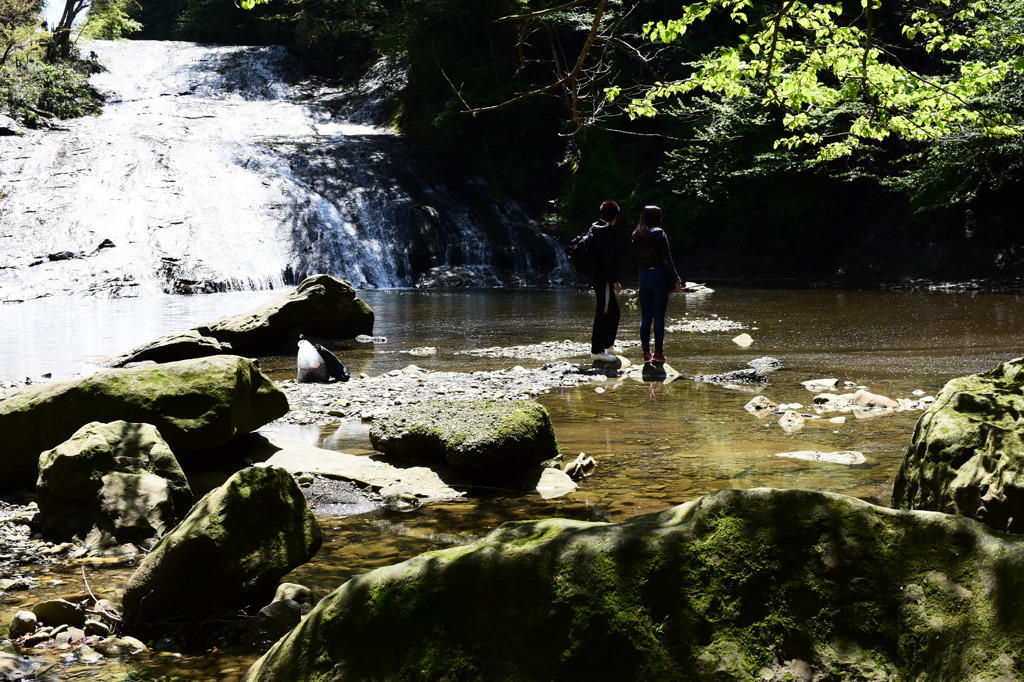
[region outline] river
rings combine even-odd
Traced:
[[[550,411],[563,454],[585,452],[597,458],[598,468],[575,493],[556,499],[498,490],[479,492],[462,501],[425,505],[411,514],[384,510],[353,518],[320,518],[327,539],[316,559],[288,577],[325,593],[358,573],[432,549],[472,541],[507,520],[553,516],[613,521],[678,504],[718,489],[769,486],[840,492],[886,506],[894,476],[921,411],[913,410],[837,424],[814,418],[801,430],[787,434],[773,417],[756,417],[742,408],[758,392],[778,403],[800,403],[812,415],[813,394],[799,382],[817,378],[836,378],[893,398],[933,395],[951,378],[988,369],[1020,354],[1024,296],[997,294],[931,294],[894,292],[720,289],[711,295],[674,296],[669,307],[669,325],[698,320],[721,325],[722,332],[670,332],[665,343],[670,362],[684,377],[742,369],[750,359],[771,355],[784,363],[759,389],[732,389],[682,378],[666,384],[611,379],[598,385],[554,390],[538,398]],[[355,373],[377,374],[413,364],[429,369],[468,371],[498,369],[529,362],[466,353],[483,348],[588,338],[592,300],[588,291],[564,290],[365,291],[359,294],[375,309],[377,343],[346,343],[338,353]],[[0,306],[0,380],[65,378],[97,370],[92,360],[120,352],[158,336],[245,310],[275,295],[266,291],[147,299],[47,299]],[[241,676],[256,652],[228,648],[201,656],[166,654],[99,665],[102,675],[116,680],[135,669],[137,676],[186,675],[188,679],[231,680]],[[63,565],[37,569],[44,586],[29,593],[9,593],[2,601],[5,613],[48,595],[80,591],[84,569],[93,590],[115,591],[133,567],[118,562],[112,565]],[[370,452],[366,424],[348,423],[337,429],[295,434],[355,454]],[[856,467],[775,457],[796,450],[855,450],[864,453],[868,463]],[[261,361],[270,375],[279,380],[294,376],[293,358],[266,358]],[[52,680],[97,674],[96,667],[57,663]],[[626,304],[619,339],[632,340],[639,313]],[[746,349],[730,340],[743,331],[755,341]],[[425,346],[435,346],[437,353],[421,357],[408,351]]]

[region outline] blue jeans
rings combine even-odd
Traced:
[[[673,282],[667,269],[641,271],[639,278],[638,295],[641,308],[641,316],[640,337],[644,353],[650,352],[650,339],[652,324],[654,329],[655,350],[663,353],[663,347],[665,324],[665,315],[669,296]]]

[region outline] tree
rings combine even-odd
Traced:
[[[47,51],[47,61],[53,62],[68,59],[71,54],[71,32],[76,20],[91,4],[86,0],[65,0],[61,17],[56,27],[52,27],[52,34]]]
[[[86,22],[82,30],[82,35],[88,38],[111,40],[115,40],[132,33],[136,32],[142,28],[142,24],[131,15],[141,9],[136,0],[92,0],[88,13]]]
[[[42,7],[42,0],[4,0],[0,7],[0,66],[4,65],[12,55],[19,51],[27,50],[38,41],[39,18]]]
[[[1021,135],[1020,120],[1007,112],[987,105],[985,100],[1010,74],[1024,70],[1021,35],[1003,36],[1017,52],[987,59],[977,57],[991,45],[1000,24],[1013,18],[983,0],[929,0],[916,6],[896,4],[890,8],[880,0],[809,2],[786,0],[766,12],[752,0],[701,0],[684,8],[683,17],[650,23],[644,29],[649,40],[665,44],[676,42],[712,17],[724,15],[736,25],[736,37],[710,49],[686,65],[683,77],[656,84],[629,105],[632,116],[653,116],[666,106],[686,107],[699,94],[721,101],[753,101],[766,110],[777,112],[786,133],[775,141],[778,148],[815,147],[818,161],[847,156],[862,144],[897,138],[907,141],[962,139],[978,135],[999,137]],[[612,99],[620,94],[618,87],[607,91]]]

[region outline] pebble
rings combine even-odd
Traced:
[[[705,333],[729,331],[733,331],[745,328],[744,324],[737,322],[724,319],[720,319],[713,315],[710,319],[689,319],[667,325],[666,331],[674,333],[678,332],[699,333]]]
[[[480,398],[504,400],[531,399],[558,386],[572,387],[591,384],[595,377],[577,364],[562,360],[530,370],[520,366],[494,371],[481,371],[470,373],[426,370],[413,365],[374,377],[354,378],[347,382],[315,383],[298,383],[292,380],[281,381],[277,384],[287,396],[292,410],[277,422],[307,425],[322,425],[344,421],[373,421],[378,415],[406,404],[412,404],[442,396],[453,398]]]

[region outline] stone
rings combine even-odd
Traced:
[[[400,467],[372,458],[318,448],[302,440],[267,434],[250,434],[237,440],[235,447],[248,459],[284,469],[294,474],[311,473],[348,481],[363,487],[379,490],[393,486],[401,486],[417,497],[432,499],[451,499],[461,497],[465,494],[448,483],[435,471],[424,466]],[[469,482],[464,477],[457,477],[462,485]]]
[[[757,395],[748,402],[744,407],[745,410],[754,414],[766,412],[772,412],[778,409],[778,405],[763,395]]]
[[[313,604],[316,600],[313,592],[310,588],[300,584],[292,583],[281,583],[277,588],[273,597],[273,601],[288,599],[300,604]]]
[[[794,451],[796,452],[777,453],[776,457],[790,458],[811,461],[817,461],[855,466],[864,464],[868,461],[862,453],[854,451],[823,452],[817,451]]]
[[[249,640],[257,644],[266,644],[277,640],[289,632],[302,620],[302,609],[298,602],[291,599],[280,599],[264,607],[253,617],[248,626],[246,634]]]
[[[40,624],[51,626],[67,625],[79,627],[84,625],[86,618],[85,610],[78,605],[64,599],[51,599],[35,604],[32,609]]]
[[[800,429],[804,426],[806,421],[803,415],[792,410],[786,410],[780,418],[778,423],[787,433],[791,433]]]
[[[6,115],[0,114],[0,136],[21,136],[26,133],[25,129],[18,122]]]
[[[606,371],[619,371],[623,366],[623,358],[616,355],[611,355],[612,359],[608,360],[592,359],[592,365],[594,369]]]
[[[756,369],[764,371],[773,371],[784,368],[783,362],[777,358],[769,356],[761,356],[763,357],[753,359],[747,363],[747,366]]]
[[[641,376],[643,381],[665,381],[671,378],[675,378],[680,375],[672,366],[667,363],[652,363],[643,363],[641,370]]]
[[[853,404],[859,407],[891,409],[894,410],[899,408],[899,404],[897,401],[887,397],[869,392],[865,390],[858,390],[854,393]]]
[[[732,342],[741,347],[746,348],[753,344],[753,339],[750,335],[746,333],[742,333],[732,339]]]
[[[0,488],[31,488],[37,483],[39,454],[64,442],[86,423],[121,421],[153,424],[184,467],[191,453],[225,443],[238,435],[251,431],[288,413],[288,399],[252,360],[235,356],[217,356],[138,368],[109,370],[78,380],[35,384],[0,396],[0,475]]]
[[[89,636],[97,636],[103,638],[107,637],[111,635],[111,630],[109,626],[102,621],[95,619],[87,619],[84,624],[84,632]]]
[[[225,609],[235,609],[268,602],[283,575],[312,558],[322,543],[321,530],[292,475],[280,467],[249,467],[236,473],[222,486],[210,492],[197,503],[182,522],[168,533],[145,558],[129,579],[121,600],[126,622],[142,624],[172,619],[193,619]]]
[[[965,517],[895,510],[836,494],[793,490],[727,488],[676,507],[614,523],[553,519],[507,523],[472,545],[439,550],[355,577],[321,600],[314,610],[249,669],[243,682],[308,679],[355,680],[380,679],[539,680],[770,680],[1021,679],[1024,672],[1019,653],[1024,645],[1024,611],[1006,607],[1024,597],[1017,575],[1024,562],[1024,544]]]
[[[718,374],[704,375],[699,375],[692,377],[692,380],[705,383],[728,384],[735,384],[742,385],[746,384],[767,383],[769,378],[766,373],[760,370],[752,368],[747,368]]]
[[[155,340],[118,357],[106,360],[110,366],[121,367],[131,363],[150,360],[162,363],[223,353],[252,357],[292,354],[301,335],[325,339],[348,338],[372,334],[374,314],[371,308],[359,298],[349,282],[320,273],[307,278],[294,290],[284,294],[250,311]]]
[[[544,499],[553,499],[568,494],[577,490],[578,486],[574,480],[568,474],[557,468],[547,467],[543,467],[535,488],[539,494]]]
[[[15,639],[34,632],[38,624],[38,618],[34,612],[25,610],[18,610],[15,614],[10,623],[9,628],[9,638]]]
[[[39,679],[36,674],[40,668],[47,664],[33,656],[22,656],[0,649],[0,680],[7,682],[18,682],[22,680],[35,680]]]
[[[87,644],[83,644],[76,650],[75,654],[79,661],[89,664],[97,662],[103,658],[103,655]]]
[[[714,293],[714,290],[702,283],[698,283],[687,281],[683,283],[682,292],[686,294],[709,294]]]
[[[832,389],[836,387],[838,383],[838,379],[832,378],[823,378],[821,379],[815,379],[803,381],[801,383],[806,389],[815,391]]]
[[[83,540],[91,535],[99,548],[126,543],[146,544],[159,538],[184,517],[192,503],[192,493],[185,475],[167,444],[153,425],[118,421],[106,424],[93,422],[82,427],[68,441],[40,455],[37,496],[43,537],[58,541]]]
[[[92,643],[92,647],[98,652],[105,656],[112,657],[117,657],[137,654],[148,650],[145,644],[136,638],[128,636],[122,636],[98,640]]]
[[[1024,534],[1024,431],[1020,426],[1024,421],[1024,357],[1002,363],[988,372],[956,378],[948,382],[919,420],[893,484],[892,506],[902,509],[929,510],[961,515],[976,519],[996,530]]]
[[[558,456],[558,447],[553,427],[546,409],[538,403],[526,400],[448,399],[442,398],[396,409],[376,419],[369,432],[370,442],[375,449],[387,455],[413,462],[442,461],[454,466],[473,469],[502,465],[521,466],[535,465]]]

